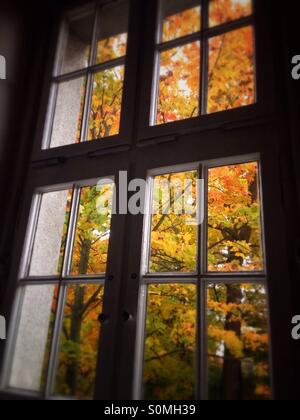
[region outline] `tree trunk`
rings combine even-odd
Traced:
[[[241,360],[235,357],[230,351],[227,347],[225,349],[223,370],[222,374],[221,391],[221,398],[224,400],[241,400],[243,395],[242,388],[243,388]],[[242,300],[242,293],[240,288],[231,285],[227,285],[227,304],[232,303],[239,305]],[[241,338],[241,322],[233,319],[233,313],[228,313],[226,318],[225,327],[225,331],[233,331],[237,337]]]
[[[71,320],[70,333],[70,341],[79,346],[81,337],[81,328],[83,316],[84,301],[85,293],[85,287],[75,287],[74,302],[72,306]],[[76,358],[74,354],[74,360],[70,363],[68,365],[66,373],[66,382],[70,390],[71,395],[75,395],[77,386],[78,374],[78,369],[80,361],[78,355]],[[79,266],[79,274],[83,275],[87,274],[88,269],[89,257],[92,243],[88,240],[85,240],[82,246],[81,251]]]

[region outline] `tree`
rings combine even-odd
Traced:
[[[94,86],[89,124],[88,140],[92,140],[115,135],[119,133],[121,110],[123,88],[124,72],[124,66],[120,66],[94,74]]]
[[[221,399],[269,399],[271,394],[269,381],[267,303],[264,288],[256,286],[225,284],[208,289],[209,384],[210,397]],[[148,295],[147,330],[144,380],[146,397],[150,399],[190,399],[194,396],[196,326],[198,322],[196,311],[196,290],[194,286],[172,285],[149,286]],[[263,268],[261,237],[260,204],[260,195],[257,162],[214,168],[209,170],[208,185],[208,270],[213,271],[225,272],[258,271]],[[155,184],[153,199],[155,209],[161,210],[153,215],[151,240],[150,269],[154,272],[190,272],[196,270],[197,250],[197,227],[187,224],[188,214],[175,214],[176,200],[181,201],[182,186],[186,177],[191,177],[191,173],[185,174],[181,173],[158,177]],[[163,179],[173,183],[174,188],[171,196],[169,214],[163,213],[165,208],[160,188],[164,188]]]
[[[226,399],[261,399],[270,397],[268,356],[268,336],[265,292],[262,287],[250,285],[223,285],[211,286],[208,291],[208,330],[209,390],[211,398]],[[197,314],[197,291],[194,285],[169,284],[149,286],[148,295],[144,377],[144,392],[147,399],[191,399],[195,397]],[[248,163],[210,169],[208,183],[208,270],[212,272],[250,272],[263,270],[260,212],[260,197],[257,163]],[[103,301],[103,287],[82,285],[68,288],[57,379],[57,391],[66,395],[91,396],[99,332],[97,318]],[[207,112],[211,113],[251,104],[255,101],[253,28],[247,27],[209,39],[207,94]],[[159,186],[154,189],[153,205],[160,210],[152,217],[149,271],[153,273],[162,272],[182,273],[195,272],[197,268],[197,226],[188,223],[192,216],[184,212],[180,215],[175,211],[181,200],[187,173],[160,176],[158,181],[173,181],[170,202],[164,202]],[[192,42],[160,53],[160,66],[156,123],[161,124],[199,116],[201,42]],[[110,213],[100,215],[95,211],[99,194],[94,187],[82,190],[72,263],[72,275],[105,273],[110,229]],[[117,67],[95,74],[88,135],[89,141],[119,133],[124,73],[124,67]],[[196,7],[165,18],[163,24],[163,42],[168,41],[200,30],[200,8]],[[211,26],[250,15],[252,2],[243,0],[215,0],[211,2],[209,21]],[[99,42],[97,61],[101,62],[125,55],[127,39],[122,35]],[[190,206],[196,211],[196,183],[197,172],[187,174],[192,181],[192,194]]]
[[[98,317],[102,309],[104,289],[103,285],[89,285],[81,284],[68,286],[66,300],[60,347],[58,371],[56,381],[56,390],[59,394],[84,398],[92,397],[96,368],[99,334],[99,328]],[[77,221],[72,263],[72,275],[82,276],[105,273],[110,232],[111,212],[111,197],[113,193],[113,186],[111,184],[100,187],[88,187],[81,190],[80,204]],[[101,209],[98,201],[101,196],[105,197],[104,207],[101,200]],[[65,226],[68,221],[67,214]]]

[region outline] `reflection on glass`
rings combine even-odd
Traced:
[[[71,273],[73,276],[103,274],[106,272],[107,257],[109,244],[114,186],[112,183],[104,185],[82,188],[81,193],[75,237],[72,259]]]
[[[195,382],[196,372],[195,368],[196,326],[196,287],[192,285],[169,284],[171,285],[150,285],[148,291],[147,321],[144,370],[144,399],[149,400],[191,400],[195,398]]]
[[[79,18],[64,22],[65,26],[65,36],[63,40],[62,51],[61,50],[62,60],[60,73],[65,74],[87,67],[89,59],[91,41],[92,37],[93,23],[94,19],[92,14],[85,14]]]
[[[271,396],[269,362],[269,347],[267,301],[265,290],[263,286],[249,284],[247,285],[211,285],[208,290],[208,365],[209,399],[214,400],[269,400]]]
[[[208,86],[208,99],[207,112],[212,113],[236,108],[253,104],[255,101],[255,80],[254,57],[254,32],[252,27],[246,27],[209,39],[209,63]]]
[[[197,204],[196,200],[197,192],[197,171],[169,174],[156,177],[154,180],[152,210],[151,237],[150,255],[149,272],[196,272],[197,250],[197,227],[195,223],[195,219],[197,211]]]
[[[156,124],[162,124],[195,117],[199,115],[200,77],[200,42],[196,41],[164,52],[160,54],[159,86],[158,91]]]
[[[86,78],[79,78],[58,84],[57,90],[58,88],[51,138],[50,147],[53,148],[64,146],[80,142],[82,125],[83,112],[85,99],[86,83]]]
[[[64,313],[63,326],[60,339],[59,357],[56,375],[55,393],[62,396],[75,397],[79,399],[92,399],[93,397],[96,372],[97,357],[100,331],[98,318],[102,310],[103,301],[104,287],[100,285],[70,285],[67,289]]]
[[[63,255],[66,238],[66,234],[70,211],[72,192],[67,190],[53,192],[43,194],[39,214],[33,249],[31,258],[29,276],[58,276],[61,272]]]
[[[201,25],[201,8],[198,1],[177,1],[163,0],[161,5],[162,7],[163,18],[162,29],[162,42],[166,42],[200,31]]]
[[[101,7],[99,15],[99,21],[97,37],[98,42],[97,51],[97,58],[96,60],[97,64],[102,63],[122,57],[126,55],[127,45],[128,22],[129,18],[129,2],[127,1],[120,1],[111,3]]]
[[[231,21],[236,20],[249,15],[252,13],[252,0],[210,0],[209,15],[209,25],[210,27],[222,24]]]
[[[208,271],[227,272],[244,272],[259,271],[263,270],[264,266],[262,242],[262,238],[260,185],[258,164],[255,162],[230,166],[218,167],[209,170],[208,188]]]
[[[46,383],[46,378],[54,323],[57,300],[57,288],[52,285],[38,286],[28,286],[25,288],[20,321],[18,328],[16,341],[13,352],[13,360],[9,382],[9,387],[20,389],[39,392],[44,391]]]
[[[124,66],[117,67],[96,73],[94,77],[93,93],[91,107],[89,122],[88,140],[93,140],[107,137],[119,134],[122,99],[123,93],[124,71]]]

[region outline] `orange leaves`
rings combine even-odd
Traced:
[[[250,105],[255,102],[254,36],[253,26],[248,26],[204,40],[208,43],[208,78],[201,88],[206,90],[207,101],[204,112],[213,113]],[[204,66],[205,62],[201,64],[200,43],[195,41],[188,44],[167,50],[160,54],[160,64],[156,124],[160,124],[197,117],[200,112],[199,106],[201,93],[200,88],[200,65]],[[163,18],[162,42],[173,40],[200,30],[200,8],[195,7]],[[209,26],[214,26],[252,14],[252,0],[216,0],[210,2]]]
[[[158,124],[195,117],[199,114],[199,97],[200,75],[200,42],[194,42],[180,47],[163,52],[160,56],[160,66],[158,99],[157,120]]]
[[[174,15],[166,17],[163,22],[162,41],[165,42],[187,35],[191,34],[200,30],[201,22],[201,10],[200,6],[194,8],[188,9]]]
[[[154,191],[152,207],[153,211],[151,230],[151,235],[150,272],[193,272],[196,270],[197,240],[197,226],[187,223],[192,216],[184,213],[184,204],[182,194],[189,182],[191,182],[190,198],[196,201],[196,193],[195,188],[197,172],[185,172],[156,177],[154,183]],[[170,184],[173,191],[171,199],[170,197]],[[170,182],[167,187],[164,181]],[[196,210],[192,203],[192,211]]]
[[[89,130],[88,139],[92,140],[119,134],[121,110],[123,90],[124,74],[124,65],[107,70],[95,74],[94,81],[94,86],[89,123]]]
[[[209,21],[209,26],[214,26],[218,25],[250,15],[252,12],[252,0],[210,0]]]
[[[97,59],[97,64],[103,63],[107,61],[113,60],[124,56],[126,55],[127,45],[127,40],[128,36],[127,33],[124,33],[107,38],[98,42]]]
[[[250,284],[240,285],[211,285],[208,290],[208,318],[209,326],[208,330],[209,364],[209,380],[210,398],[217,399],[226,399],[231,384],[238,382],[236,399],[250,400],[257,399],[269,399],[271,395],[270,384],[268,320],[267,313],[266,294],[263,286]]]
[[[56,379],[56,391],[59,395],[76,397],[81,398],[92,398],[96,371],[98,344],[100,331],[97,319],[102,309],[104,291],[104,287],[100,285],[74,285],[67,288],[66,301],[64,313],[63,326],[60,343],[59,356],[59,361]]]
[[[255,100],[254,38],[252,27],[246,27],[217,37],[211,38],[209,42],[209,69],[208,92],[208,113],[212,113],[225,110],[252,104]]]
[[[256,162],[225,167],[213,168],[209,170],[208,195],[209,212],[208,217],[208,226],[209,270],[223,272],[254,271],[260,271],[263,267],[263,262],[261,238],[260,199],[258,166]]]

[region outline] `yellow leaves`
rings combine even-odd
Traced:
[[[226,347],[230,352],[232,356],[236,358],[240,358],[243,357],[243,344],[242,342],[233,331],[227,331],[221,328],[216,327],[212,325],[211,324],[208,328],[208,334],[209,338],[217,341],[224,344]]]
[[[160,57],[160,79],[158,97],[157,123],[161,124],[173,121],[191,118],[199,114],[199,97],[200,75],[200,42],[194,42],[180,47],[163,52]]]
[[[240,368],[241,377],[233,377],[232,380],[242,380],[245,388],[249,385],[245,399],[252,399],[258,396],[264,399],[270,397],[269,376],[269,347],[268,324],[266,309],[266,292],[262,286],[251,284],[227,284],[208,287],[208,342],[210,381],[211,386],[223,387],[220,382],[214,383],[216,371],[222,377],[227,374],[230,365]]]
[[[144,378],[146,397],[149,397],[148,392],[151,394],[151,398],[173,398],[177,396],[179,398],[189,399],[193,397],[194,377],[194,368],[196,337],[196,325],[197,321],[196,308],[196,288],[194,285],[172,284],[164,285],[151,285],[148,289],[147,332],[145,352]]]
[[[261,239],[260,200],[259,196],[258,171],[258,166],[256,162],[250,162],[245,164],[213,168],[209,170],[208,190],[208,200],[209,206],[208,210],[209,226],[208,236],[209,258],[209,271],[215,271],[231,272],[240,271],[260,271],[263,266]]]
[[[247,27],[209,39],[209,65],[208,112],[211,113],[239,107],[252,104],[255,99],[254,95],[255,91],[254,64],[254,36],[252,27]]]
[[[262,334],[257,332],[250,329],[246,329],[243,333],[245,340],[245,346],[246,348],[251,350],[251,351],[255,352],[259,350],[263,350],[268,344],[269,340],[269,338],[268,334]]]
[[[127,37],[128,39],[127,33],[122,33],[124,34],[119,34],[105,39],[98,42],[97,60],[97,64],[103,63],[126,55],[127,45]]]
[[[212,26],[218,25],[250,15],[252,12],[252,0],[210,0],[209,21],[209,25]]]
[[[200,6],[189,9],[183,11],[179,13],[174,15],[168,16],[163,20],[162,41],[165,42],[184,36],[191,34],[200,30],[201,22],[201,10]]]
[[[258,384],[256,387],[255,394],[259,397],[261,398],[270,399],[272,394],[272,390],[271,390],[270,386],[262,385],[263,384]]]
[[[88,140],[92,140],[115,135],[119,133],[123,89],[124,73],[124,66],[121,66],[103,71],[95,74],[94,86],[89,123],[89,129]]]

